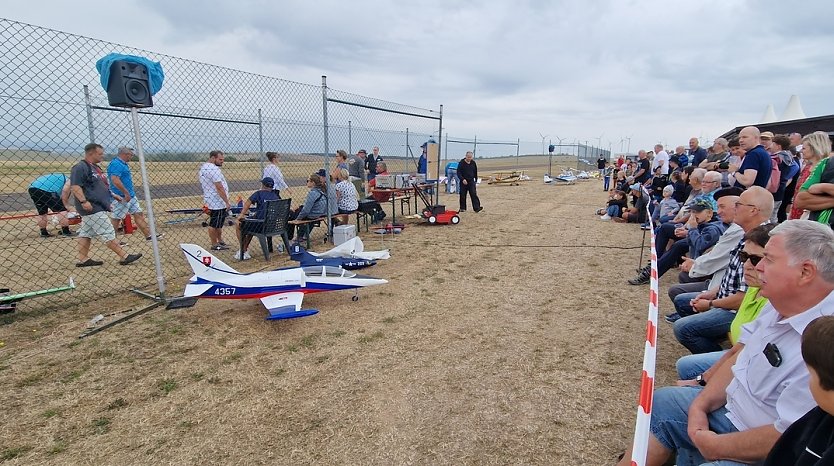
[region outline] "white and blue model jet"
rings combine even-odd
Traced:
[[[259,299],[270,313],[266,320],[287,319],[308,316],[319,312],[314,309],[300,309],[305,294],[359,288],[368,286],[386,284],[387,280],[360,275],[340,267],[322,266],[297,267],[245,274],[238,272],[198,245],[190,244],[179,244],[194,273],[185,289],[184,296],[213,299]],[[353,295],[353,301],[357,300],[359,296]]]

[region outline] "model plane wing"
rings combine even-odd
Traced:
[[[263,297],[260,300],[269,312],[268,320],[288,319],[309,316],[319,312],[313,309],[302,310],[301,306],[304,296],[304,292],[286,292]]]

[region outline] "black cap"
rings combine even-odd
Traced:
[[[741,188],[737,187],[733,186],[733,187],[724,188],[717,191],[713,194],[713,199],[717,200],[722,197],[729,196],[739,196],[745,191]]]

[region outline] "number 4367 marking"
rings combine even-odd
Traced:
[[[234,295],[236,289],[233,287],[220,287],[215,289],[215,295]]]

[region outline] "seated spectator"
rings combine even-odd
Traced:
[[[809,211],[809,219],[832,225],[834,220],[831,215],[831,210],[834,206],[834,165],[831,161],[831,143],[826,134],[822,132],[816,132],[803,138],[803,158],[807,157],[806,152],[810,154],[823,154],[811,173],[801,186],[794,201],[795,208]]]
[[[630,185],[627,180],[627,176],[625,170],[621,170],[617,173],[616,182],[613,189],[616,191],[627,192]]]
[[[834,352],[829,348],[834,337],[834,317],[824,316],[813,320],[806,328],[802,336],[801,353],[809,373],[809,387],[814,400],[818,405],[790,426],[778,440],[765,461],[764,466],[798,465],[821,466],[834,464],[834,388]]]
[[[607,207],[605,209],[601,209],[602,212],[597,212],[602,214],[600,218],[602,220],[610,220],[613,218],[619,218],[623,212],[627,207],[627,196],[625,192],[616,189],[610,196]]]
[[[689,166],[679,172],[671,174],[670,181],[675,189],[673,196],[674,199],[682,205],[685,204],[690,195],[692,188],[688,180],[696,168]]]
[[[645,192],[641,184],[636,182],[630,186],[630,191],[633,197],[632,201],[633,207],[625,210],[620,217],[615,217],[613,221],[623,223],[645,223],[648,217],[647,208],[649,201],[649,196]]]
[[[699,167],[706,169],[709,171],[716,171],[721,163],[727,161],[730,156],[729,148],[729,144],[727,140],[723,138],[716,138],[706,159],[699,164]]]
[[[741,326],[754,321],[768,300],[759,294],[761,282],[756,266],[763,257],[765,246],[770,238],[769,233],[776,226],[773,224],[764,224],[753,229],[744,236],[745,244],[739,258],[743,265],[745,282],[748,287],[737,313],[731,324],[729,336],[732,350],[689,355],[680,358],[676,363],[679,380],[678,386],[699,384],[703,387],[713,374],[715,369],[728,358],[733,355],[744,345],[737,345],[741,332]]]
[[[373,206],[372,223],[376,223],[383,220],[386,215],[381,205],[381,203],[389,201],[391,197],[392,193],[387,191],[382,191],[376,190],[376,184],[377,180],[375,176],[368,183],[370,196],[366,199],[377,203]],[[386,162],[378,162],[376,166],[376,175],[388,175]]]
[[[672,247],[657,260],[658,277],[662,277],[667,271],[678,264],[688,251],[690,258],[695,259],[717,243],[725,227],[719,218],[714,215],[712,203],[705,199],[697,199],[690,208],[691,212],[690,219],[686,226],[688,230],[686,238],[675,242]],[[635,278],[628,280],[630,285],[639,285],[649,283],[650,279],[650,264],[638,272]]]
[[[290,212],[289,220],[298,220],[315,219],[327,215],[327,206],[328,202],[327,193],[327,188],[322,177],[317,174],[311,174],[307,181],[307,185],[309,191],[303,205]],[[293,239],[295,231],[295,225],[290,224],[288,227],[288,238]],[[311,223],[304,226],[302,230],[309,233],[315,225]],[[307,237],[301,234],[297,240],[304,241]]]
[[[654,393],[646,465],[662,465],[676,452],[678,465],[695,465],[717,460],[729,460],[722,464],[753,463],[763,461],[783,431],[815,405],[809,386],[809,374],[802,359],[801,348],[802,333],[813,319],[834,314],[834,233],[831,229],[813,222],[799,220],[781,224],[772,231],[764,253],[764,258],[757,266],[762,281],[761,294],[770,300],[752,324],[743,326],[739,341],[743,348],[719,366],[705,386],[663,387]],[[627,451],[619,465],[631,465],[631,452]]]
[[[722,349],[720,344],[725,338],[746,291],[747,286],[743,279],[743,266],[738,255],[746,242],[743,238],[730,254],[729,266],[717,290],[708,290],[698,294],[683,294],[676,297],[674,301],[677,313],[681,318],[673,323],[674,334],[678,341],[694,354],[717,351]],[[772,213],[773,205],[772,196],[766,189],[755,186],[743,192],[736,203],[735,223],[739,224],[746,233],[767,221]],[[692,297],[688,304],[684,302],[688,297]],[[670,320],[675,320],[673,315]]]
[[[656,223],[672,220],[680,209],[680,204],[672,198],[674,192],[674,188],[672,185],[668,185],[662,189],[662,199],[658,204],[657,208],[654,210],[652,218],[653,222]]]
[[[275,183],[272,178],[266,177],[261,182],[261,188],[244,201],[243,205],[236,228],[236,233],[239,244],[242,237],[242,250],[236,252],[234,257],[239,260],[247,260],[252,258],[248,252],[248,248],[253,237],[252,233],[258,233],[262,231],[264,226],[263,222],[250,222],[247,226],[247,220],[254,219],[263,220],[266,212],[265,206],[267,201],[280,199],[277,192],[274,191]]]
[[[650,190],[652,199],[659,202],[663,196],[663,190],[668,184],[668,176],[662,173],[662,167],[657,167],[654,171],[653,177],[651,178],[650,185]]]
[[[337,168],[334,172],[336,198],[338,209],[338,213],[343,214],[351,213],[357,210],[359,205],[357,192],[354,185],[348,179],[349,177],[347,169],[341,168]]]
[[[720,187],[720,175],[713,172],[707,172],[704,169],[698,168],[693,170],[692,174],[689,179],[692,189],[688,200],[681,208],[674,219],[657,227],[656,232],[656,242],[655,244],[657,256],[661,257],[666,250],[670,245],[670,241],[676,241],[685,237],[686,233],[677,228],[676,224],[683,223],[687,223],[689,219],[689,206],[697,199],[703,197],[713,203],[713,210],[716,210],[715,201],[713,195]]]
[[[343,150],[337,150],[335,157],[336,164],[338,169],[348,170],[348,157],[347,153]]]

